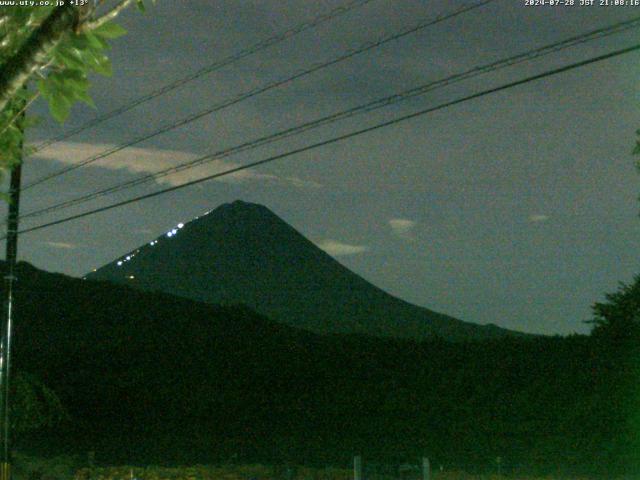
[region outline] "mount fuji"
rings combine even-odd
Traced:
[[[479,340],[519,334],[493,325],[481,325],[467,322],[408,303],[381,290],[345,267],[302,235],[265,206],[241,201],[235,201],[221,206],[185,224],[180,224],[170,231],[89,274],[85,278],[124,284],[147,291],[158,291],[212,304],[243,304],[276,321],[318,333],[350,333],[410,339],[424,339],[436,336],[451,340]]]

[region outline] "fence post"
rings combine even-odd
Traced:
[[[427,457],[423,457],[422,460],[422,479],[425,480],[431,480],[431,468],[429,459]]]
[[[354,480],[363,480],[362,475],[362,456],[358,455],[354,457]]]

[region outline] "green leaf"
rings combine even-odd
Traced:
[[[126,34],[127,32],[124,28],[119,25],[112,22],[108,22],[92,30],[91,33],[106,39],[113,39],[118,38]]]
[[[37,84],[37,86],[38,90],[44,99],[49,100],[53,94],[52,90],[51,89],[51,84],[46,80],[48,79],[40,79]]]
[[[63,95],[59,94],[55,94],[49,101],[50,112],[54,119],[61,123],[63,123],[68,117],[70,113],[72,101],[67,97]]]
[[[60,45],[55,51],[53,55],[55,61],[65,67],[78,69],[82,70],[82,69],[86,68],[85,62],[83,60],[83,55],[82,51],[66,45]]]
[[[89,32],[85,34],[90,46],[96,51],[105,50],[109,50],[111,47],[106,40]]]
[[[110,59],[104,55],[99,54],[95,55],[91,61],[90,66],[96,73],[106,76],[112,76],[112,65]]]
[[[97,108],[93,100],[90,96],[86,91],[80,91],[76,92],[76,98],[94,109]]]
[[[68,40],[69,44],[74,47],[80,50],[83,50],[87,48],[90,48],[90,44],[88,39],[85,34],[81,33],[78,34],[74,33],[69,35]]]
[[[59,73],[60,78],[65,90],[80,91],[86,91],[89,87],[89,82],[86,75],[83,71],[75,70],[71,70],[69,69]]]
[[[30,114],[25,116],[24,123],[24,129],[36,126],[42,123],[42,119],[40,116],[36,116],[32,114]],[[28,146],[24,146],[25,156],[28,156],[29,147]]]
[[[143,0],[137,0],[136,5],[139,11],[145,14],[146,8]]]

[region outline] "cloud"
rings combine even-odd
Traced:
[[[542,214],[534,214],[529,216],[528,220],[531,222],[536,223],[544,222],[548,220],[549,216]]]
[[[132,147],[120,151],[102,159],[96,160],[92,165],[102,168],[114,170],[126,170],[132,173],[145,174],[153,173],[173,167],[196,159],[202,156],[191,152]],[[35,158],[60,162],[64,164],[71,165],[97,155],[114,148],[114,145],[65,142],[61,142],[34,154]],[[229,183],[254,182],[266,182],[303,189],[310,188],[322,188],[321,184],[294,176],[280,176],[264,173],[252,169],[248,169],[221,177],[217,181]],[[169,175],[157,178],[157,183],[173,186],[238,167],[242,164],[220,160],[212,160],[204,164]]]
[[[48,242],[44,242],[47,246],[58,249],[73,249],[77,248],[77,245],[71,243],[47,241]]]
[[[412,238],[411,232],[418,223],[412,220],[400,218],[394,218],[389,220],[389,224],[393,232],[398,236],[402,238],[408,239]]]
[[[369,247],[365,245],[352,245],[344,243],[330,239],[321,241],[316,245],[330,255],[335,256],[343,256],[359,254],[368,251]]]

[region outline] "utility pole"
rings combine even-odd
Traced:
[[[11,474],[10,427],[9,402],[9,389],[11,350],[11,339],[13,315],[13,290],[16,279],[15,274],[15,269],[17,258],[18,230],[19,222],[19,206],[21,182],[22,158],[18,161],[11,170],[7,227],[6,252],[6,267],[4,279],[5,293],[5,299],[2,320],[2,336],[0,344],[0,480],[10,480]],[[24,122],[24,110],[19,117],[20,127],[23,128]],[[19,150],[22,157],[22,139]]]

